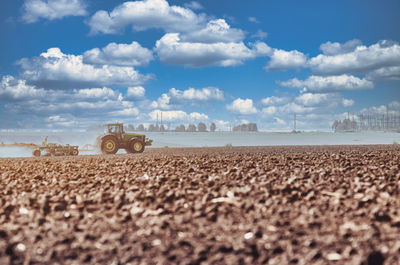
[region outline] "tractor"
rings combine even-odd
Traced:
[[[120,149],[125,149],[127,153],[142,153],[146,146],[150,146],[153,141],[145,137],[145,135],[132,133],[128,133],[124,132],[123,123],[114,123],[110,124],[104,124],[106,130],[104,135],[97,137],[97,145],[103,154],[115,154]]]

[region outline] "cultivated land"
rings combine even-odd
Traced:
[[[79,264],[329,264],[400,264],[400,146],[396,145],[374,146],[233,147],[220,148],[148,149],[142,154],[132,155],[22,158],[0,159],[0,264],[38,264],[42,263]]]

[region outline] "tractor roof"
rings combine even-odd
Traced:
[[[108,124],[104,124],[104,126],[123,126],[123,123],[110,123]]]

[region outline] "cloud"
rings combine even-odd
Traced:
[[[50,20],[59,19],[69,16],[83,16],[87,15],[86,6],[83,0],[25,0],[23,8],[22,20],[27,23],[32,23],[36,22],[41,18]]]
[[[110,113],[112,117],[113,116],[136,116],[140,113],[138,109],[134,107],[130,107],[132,108],[125,108],[121,110],[114,111]]]
[[[198,10],[203,9],[203,7],[200,3],[196,1],[191,1],[193,2],[186,3],[185,2],[184,7],[194,10]]]
[[[261,112],[264,114],[268,115],[272,115],[276,113],[277,112],[277,108],[274,106],[268,106],[270,107],[263,108]]]
[[[248,20],[249,21],[254,23],[258,23],[256,24],[261,23],[256,19],[258,18],[253,17],[249,17]]]
[[[184,122],[188,122],[201,121],[208,120],[209,117],[205,114],[199,113],[198,112],[186,113],[185,111],[179,110],[173,110],[167,111],[155,110],[149,113],[150,118],[154,121],[156,121],[161,112],[164,121],[176,122],[180,121]]]
[[[341,94],[337,93],[304,93],[297,96],[274,97],[276,96],[264,98],[261,102],[269,107],[261,109],[261,117],[266,118],[278,117],[281,119],[289,120],[293,118],[292,114],[301,114],[301,116],[317,113],[322,114],[330,114],[338,107],[349,107],[354,105],[354,100],[344,98]]]
[[[141,86],[136,86],[134,87],[128,87],[126,95],[126,98],[131,99],[143,99],[145,95],[145,88]]]
[[[250,36],[253,38],[263,39],[267,38],[268,34],[265,32],[259,29],[257,32]]]
[[[235,100],[230,104],[225,107],[230,111],[237,114],[248,115],[255,114],[258,112],[256,108],[253,105],[253,100],[251,99],[243,99],[239,98]]]
[[[353,105],[354,105],[354,101],[350,99],[346,99],[342,97],[343,96],[338,93],[319,93],[315,94],[311,93],[304,93],[295,98],[295,102],[302,105],[302,106],[311,107],[320,107],[326,109],[332,108],[341,105],[345,107],[349,107]]]
[[[224,93],[220,89],[213,87],[205,87],[207,88],[198,89],[190,88],[186,90],[180,90],[173,88],[170,89],[168,93],[163,93],[157,100],[152,102],[150,106],[154,109],[158,108],[163,109],[171,109],[185,104],[189,102],[191,103],[202,102],[202,103],[210,101],[224,101]]]
[[[305,106],[304,105],[293,102],[290,102],[278,108],[278,112],[282,114],[291,115],[295,113],[298,114],[310,113],[314,111],[315,109],[315,107]]]
[[[300,80],[296,78],[291,79],[287,81],[283,81],[278,82],[280,85],[293,88],[305,88],[304,91],[315,92],[341,91],[358,90],[366,89],[370,89],[374,86],[372,82],[365,79],[361,79],[357,77],[353,76],[346,75],[330,76],[325,77],[312,75],[305,80]]]
[[[261,103],[266,106],[271,105],[278,105],[288,103],[286,102],[290,101],[290,98],[286,97],[280,97],[272,96],[270,97],[262,98]]]
[[[79,89],[75,89],[74,91],[75,95],[77,98],[90,99],[90,98],[95,99],[118,98],[120,94],[113,90],[109,88],[105,87],[101,88],[95,88]]]
[[[330,103],[328,102],[332,101],[332,97],[337,96],[334,94],[317,94],[309,93],[305,93],[303,94],[302,94],[296,98],[296,102],[304,106],[317,106],[323,104]]]
[[[62,115],[64,116],[56,115],[52,115],[54,116],[50,116],[44,121],[48,122],[47,127],[70,127],[74,125],[76,125],[76,119],[71,115]]]
[[[95,66],[83,63],[83,57],[80,55],[67,55],[62,53],[59,48],[51,48],[39,56],[31,59],[21,59],[18,63],[21,67],[22,73],[22,77],[31,83],[43,87],[65,88],[76,87],[80,88],[87,87],[110,86],[129,86],[137,84],[141,84],[152,77],[149,75],[143,75],[136,71],[131,67],[122,67],[109,65]]]
[[[171,97],[167,94],[163,93],[157,100],[152,102],[151,105],[152,108],[157,109],[155,108],[166,109],[170,109],[174,107],[171,104],[170,106]]]
[[[366,79],[376,81],[396,80],[400,80],[400,66],[393,66],[391,67],[384,67],[370,72],[366,75]]]
[[[283,120],[277,117],[274,117],[274,119],[277,125],[286,125],[286,122]]]
[[[228,25],[224,19],[216,19],[208,22],[204,28],[195,31],[184,33],[186,34],[181,34],[181,38],[183,42],[211,43],[215,43],[220,42],[229,43],[233,42],[236,43],[241,41],[245,38],[245,34],[242,30],[238,29],[232,28]]]
[[[135,117],[139,115],[139,109],[134,107],[133,103],[125,100],[122,94],[117,90],[105,87],[101,88],[91,88],[67,90],[59,90],[39,88],[32,85],[27,85],[25,80],[20,80],[10,76],[6,76],[2,78],[0,85],[0,100],[6,102],[2,110],[5,113],[18,115],[20,114],[31,117],[36,117],[37,121],[54,126],[68,127],[71,126],[77,126],[76,122],[84,120],[88,121],[99,120],[103,121],[111,118],[114,119],[119,116],[124,117]]]
[[[293,68],[298,68],[305,67],[306,65],[307,60],[307,56],[297,50],[287,51],[276,49],[274,49],[272,55],[270,55],[271,59],[267,64],[264,69],[267,71],[282,71],[287,70]]]
[[[144,66],[148,65],[151,60],[153,60],[153,55],[151,50],[144,48],[137,42],[134,41],[130,44],[123,44],[111,43],[102,49],[96,48],[86,51],[83,55],[83,63],[88,64],[108,65],[127,66]]]
[[[158,56],[163,63],[174,65],[182,65],[195,67],[215,65],[220,66],[233,66],[242,64],[244,60],[266,55],[270,52],[271,48],[264,43],[260,42],[253,44],[251,49],[245,46],[243,42],[237,43],[225,43],[221,42],[215,43],[194,43],[181,41],[179,33],[170,33],[165,35],[159,40],[156,43],[155,51],[157,52]]]
[[[325,52],[328,51],[328,54],[335,54],[331,55],[321,54],[309,60],[308,64],[314,74],[323,75],[336,75],[352,73],[365,73],[386,67],[396,66],[400,66],[400,45],[395,42],[384,40],[370,46],[358,45],[353,51],[345,53],[337,53],[337,51],[332,51],[332,47],[324,48]],[[343,52],[344,47],[339,47],[338,50]]]
[[[186,90],[180,90],[173,88],[170,89],[169,94],[171,97],[177,100],[182,101],[180,100],[201,101],[210,101],[214,100],[219,101],[223,101],[224,99],[224,93],[220,89],[213,87],[205,87],[207,88],[198,89],[190,88]]]
[[[108,34],[114,34],[119,32],[127,26],[131,25],[133,29],[137,31],[153,28],[163,29],[167,32],[188,32],[199,29],[205,20],[205,16],[196,14],[191,10],[187,8],[176,6],[170,6],[166,0],[145,0],[143,1],[132,1],[126,2],[116,7],[110,12],[102,10],[96,12],[87,22],[91,29],[91,34],[103,33]]]
[[[343,99],[342,102],[342,106],[345,107],[349,107],[353,106],[355,102],[353,101],[355,100]]]
[[[36,98],[44,96],[46,92],[44,89],[37,89],[35,86],[27,85],[25,80],[20,80],[15,78],[11,76],[3,76],[0,85],[0,100],[9,101],[15,101],[27,99],[34,97]]]
[[[337,55],[352,52],[359,46],[363,44],[362,43],[361,41],[357,39],[353,39],[353,40],[348,41],[343,44],[341,44],[337,42],[329,42],[329,41],[325,43],[320,45],[320,50],[326,55]]]

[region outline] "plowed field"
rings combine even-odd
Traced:
[[[400,264],[400,145],[381,146],[325,146],[269,147],[175,148],[149,149],[138,155],[85,156],[0,159],[0,264],[255,264]]]

